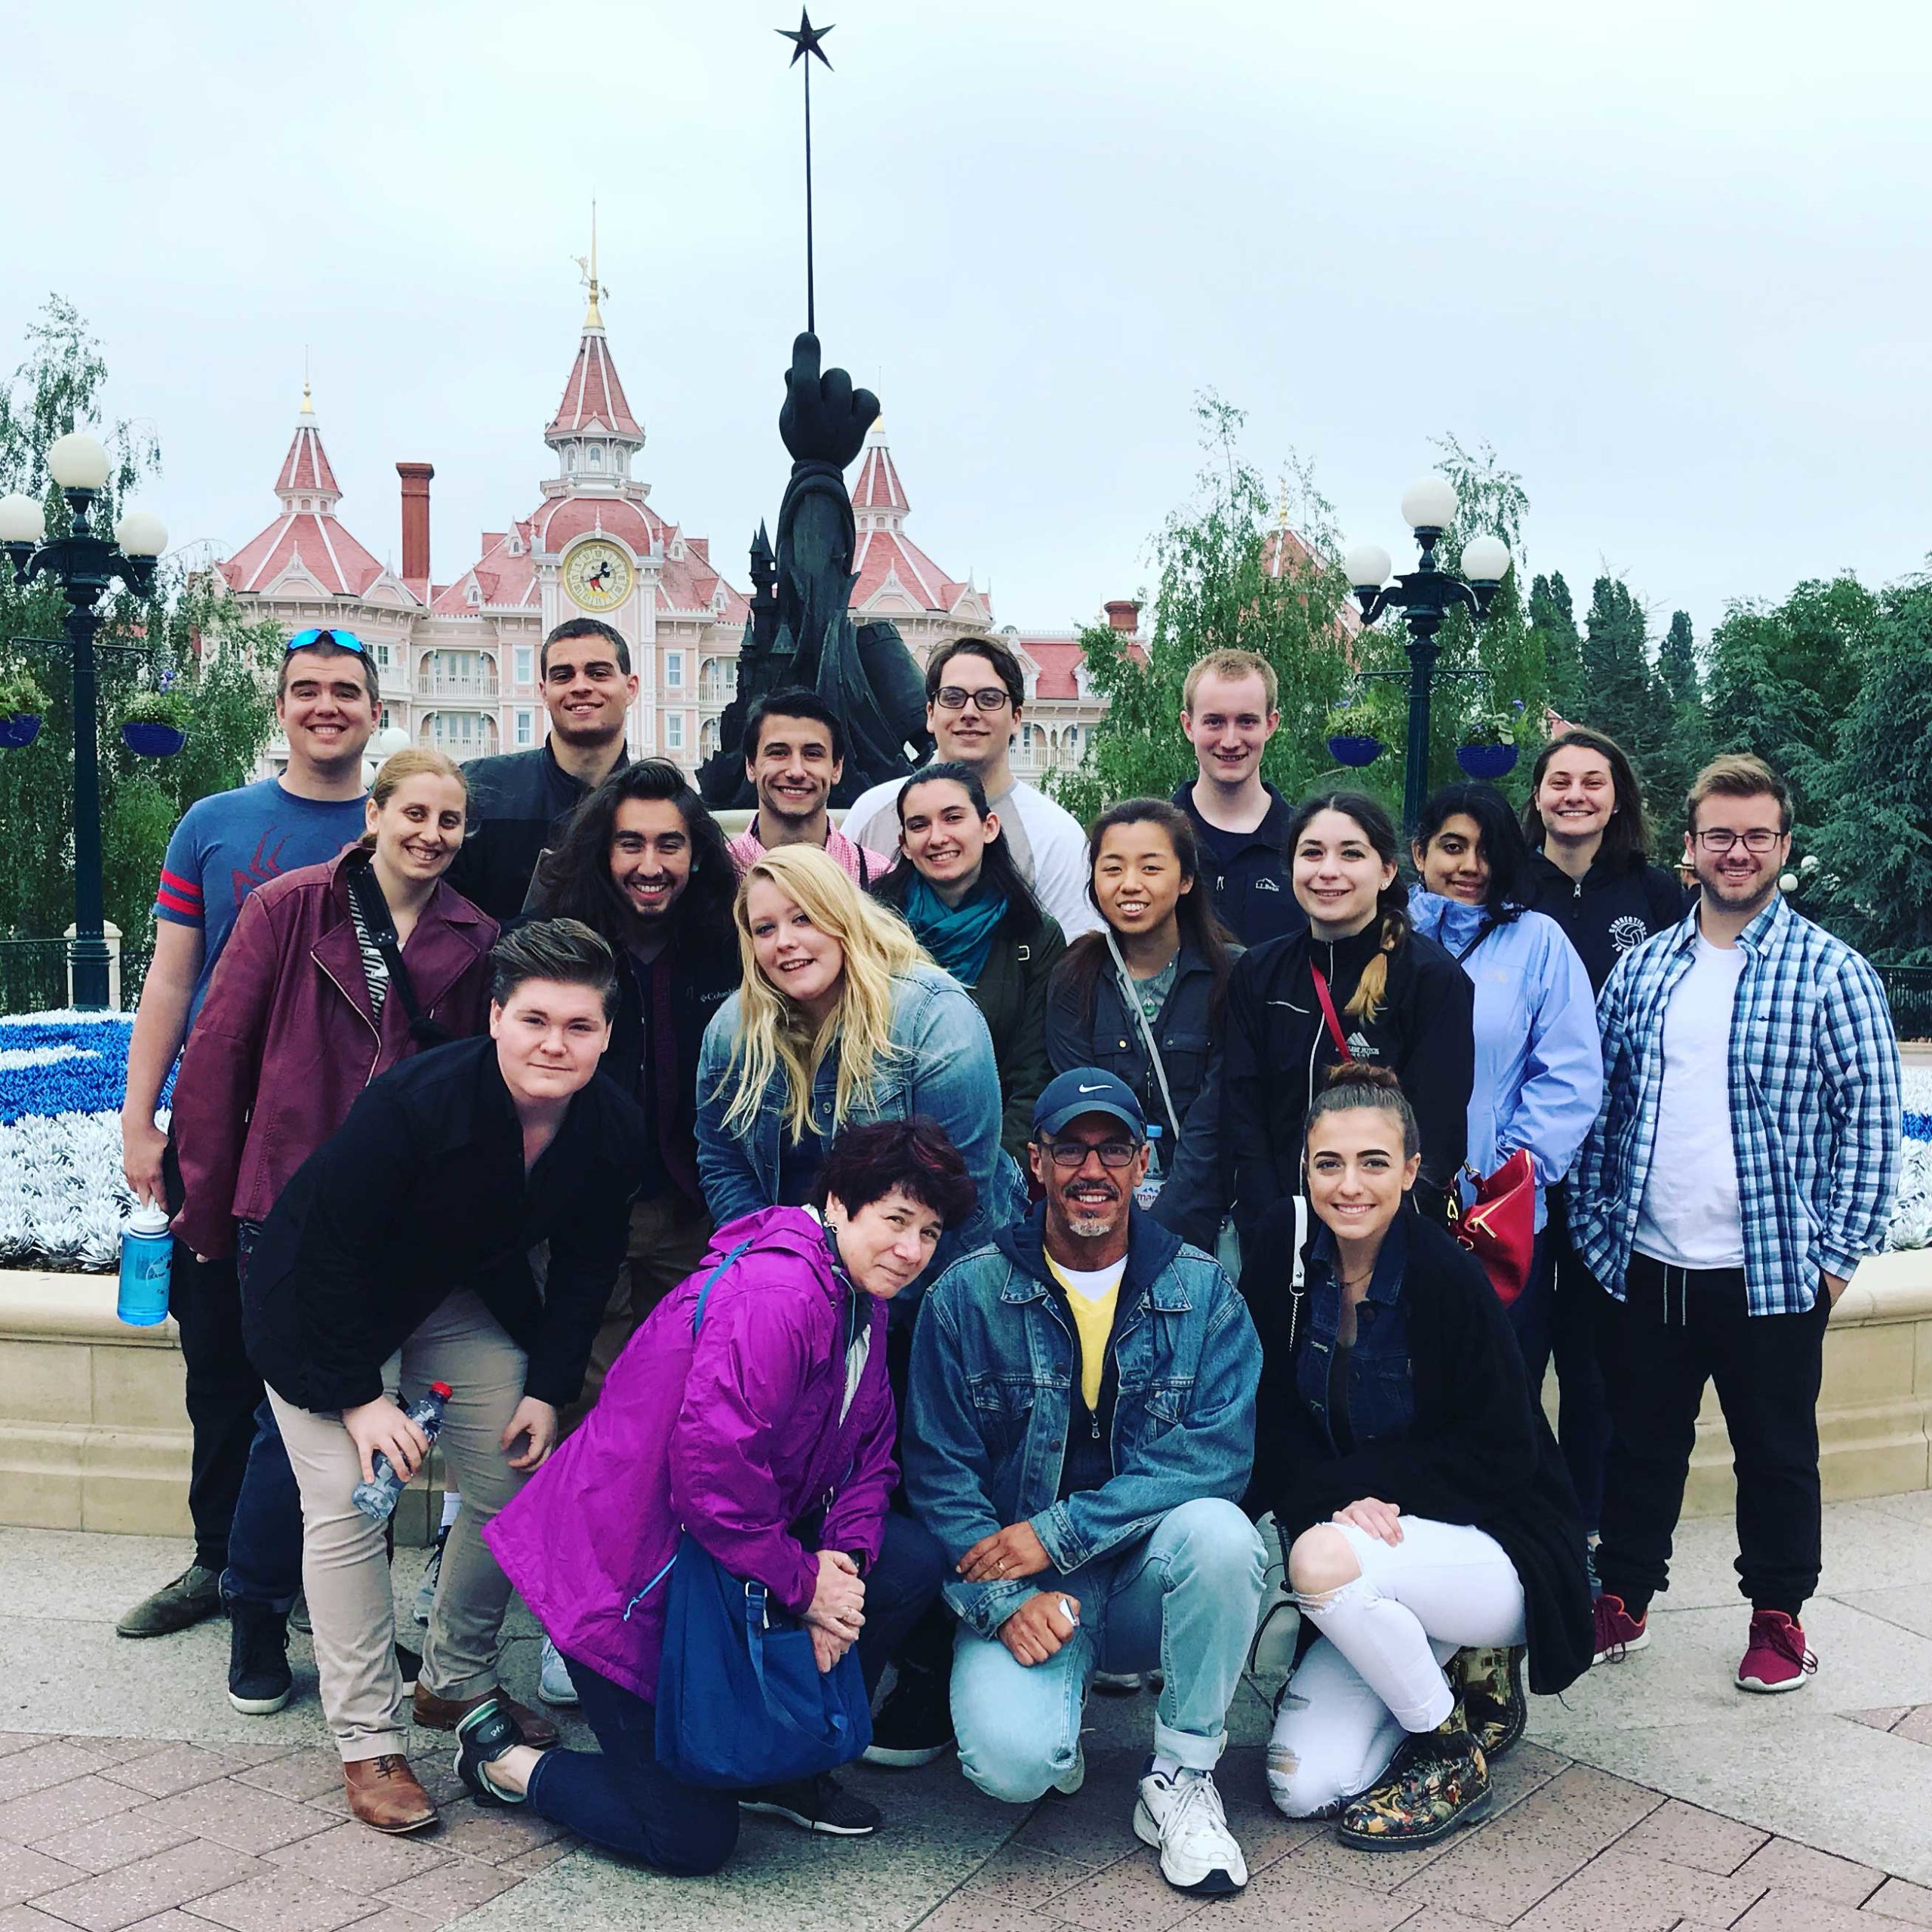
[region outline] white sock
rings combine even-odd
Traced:
[[[1156,1753],[1152,1758],[1151,1768],[1154,1774],[1164,1777],[1171,1781],[1177,1780],[1183,1769],[1177,1759],[1164,1754]]]
[[[440,1527],[442,1531],[449,1531],[456,1520],[461,1506],[461,1496],[456,1490],[446,1490],[443,1498]]]

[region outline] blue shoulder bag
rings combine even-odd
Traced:
[[[808,1626],[771,1598],[763,1584],[733,1577],[687,1529],[681,1536],[669,1580],[656,1706],[656,1756],[669,1774],[690,1783],[714,1788],[744,1788],[786,1783],[820,1774],[857,1758],[872,1742],[869,1706],[855,1647],[848,1650],[829,1674],[819,1672]],[[696,1334],[712,1286],[750,1243],[742,1244],[722,1261],[701,1288],[692,1320]]]

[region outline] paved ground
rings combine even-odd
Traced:
[[[635,1872],[525,1817],[480,1813],[451,1787],[446,1740],[419,1734],[412,1758],[448,1809],[434,1838],[386,1841],[346,1820],[336,1763],[323,1742],[306,1641],[297,1639],[297,1703],[271,1719],[238,1718],[221,1697],[224,1628],[140,1644],[115,1638],[111,1623],[134,1595],[181,1566],[182,1546],[133,1539],[0,1530],[0,1932],[1161,1932],[1182,1924],[1333,1932],[1466,1932],[1507,1924],[1533,1932],[1644,1932],[1736,1926],[1747,1932],[1878,1932],[1888,1923],[1932,1926],[1932,1495],[1838,1506],[1828,1512],[1825,1590],[1806,1620],[1823,1667],[1807,1690],[1783,1700],[1746,1699],[1727,1681],[1744,1635],[1724,1524],[1687,1524],[1675,1589],[1659,1604],[1651,1650],[1535,1706],[1529,1738],[1497,1769],[1498,1810],[1486,1825],[1432,1854],[1376,1857],[1340,1850],[1325,1829],[1281,1820],[1262,1795],[1266,1687],[1244,1689],[1222,1784],[1255,1876],[1239,1900],[1198,1906],[1168,1890],[1128,1826],[1152,1698],[1094,1700],[1086,1790],[1019,1812],[974,1794],[948,1762],[915,1774],[853,1774],[888,1812],[888,1829],[868,1842],[819,1841],[764,1820],[749,1821],[737,1860],[716,1880],[679,1884]],[[536,1635],[526,1619],[512,1626],[505,1675],[525,1695],[533,1687]],[[414,1554],[398,1559],[398,1595],[414,1584]]]

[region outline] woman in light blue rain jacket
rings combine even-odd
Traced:
[[[1488,786],[1457,783],[1440,789],[1425,805],[1413,850],[1421,884],[1411,894],[1413,925],[1457,957],[1475,987],[1475,1074],[1468,1115],[1467,1163],[1481,1174],[1492,1174],[1518,1148],[1529,1153],[1537,1189],[1535,1225],[1540,1236],[1546,1218],[1543,1190],[1565,1176],[1597,1115],[1603,1091],[1601,1050],[1592,989],[1582,961],[1556,922],[1521,905],[1527,872],[1527,849],[1508,804]],[[1531,1284],[1509,1309],[1526,1361],[1547,1359],[1547,1284],[1533,1269]],[[1473,1186],[1465,1176],[1462,1191],[1465,1205],[1473,1198]]]

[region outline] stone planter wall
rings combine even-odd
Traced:
[[[183,1405],[183,1369],[173,1323],[146,1330],[125,1327],[114,1318],[115,1281],[97,1276],[0,1269],[0,1524],[186,1537],[189,1439]],[[1828,1331],[1820,1420],[1824,1494],[1831,1501],[1932,1487],[1932,1251],[1868,1260],[1845,1293]],[[1729,1448],[1714,1396],[1707,1402],[1687,1494],[1687,1515],[1726,1515],[1734,1502]],[[398,1538],[407,1543],[426,1542],[440,1507],[441,1463],[434,1459],[397,1512]]]

